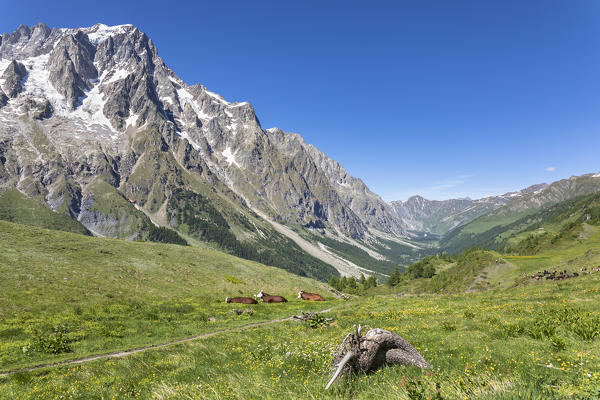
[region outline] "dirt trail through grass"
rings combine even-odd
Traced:
[[[162,348],[174,345],[197,340],[231,332],[234,332],[256,327],[292,320],[294,317],[293,315],[288,317],[258,322],[251,323],[237,327],[229,328],[203,334],[152,345],[114,352],[98,354],[85,357],[57,362],[41,364],[29,367],[0,372],[0,378],[17,373],[24,372],[28,372],[53,367],[80,364],[100,359],[124,357],[149,350],[153,349]],[[323,310],[317,311],[315,313],[324,313],[340,307],[331,307]]]

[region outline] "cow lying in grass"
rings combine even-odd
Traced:
[[[309,293],[302,290],[298,293],[298,298],[303,299],[301,300],[320,301],[325,301],[324,297],[318,294],[314,293]]]
[[[288,302],[286,301],[288,300],[281,296],[274,295],[270,295],[266,293],[261,290],[255,297],[260,298],[261,298],[263,302],[268,303],[277,303]]]
[[[237,297],[229,298],[231,297],[226,297],[226,303],[234,303],[253,304],[257,304],[258,302],[256,300],[249,297]]]

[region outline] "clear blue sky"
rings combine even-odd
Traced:
[[[110,25],[132,23],[151,36],[165,62],[188,83],[201,83],[231,101],[251,101],[265,129],[274,126],[297,133],[338,161],[386,200],[404,199],[413,194],[438,199],[503,193],[533,184],[600,170],[600,0],[491,1],[303,1],[158,1],[11,1],[1,1],[0,32],[12,31],[22,24],[32,25],[42,21],[53,27],[90,26],[98,22]]]

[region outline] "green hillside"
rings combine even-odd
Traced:
[[[510,230],[514,223],[519,220],[527,217],[528,213],[523,212],[506,215],[499,215],[487,214],[476,219],[451,231],[442,238],[439,243],[439,251],[443,251],[449,253],[458,253],[470,247],[476,246],[493,248],[497,245],[496,241],[503,232]]]
[[[89,231],[80,223],[67,214],[52,211],[44,204],[25,196],[16,189],[11,189],[0,193],[0,220],[14,222],[22,224],[63,231],[78,233],[86,235],[91,235]]]
[[[435,293],[460,293],[502,288],[508,287],[506,278],[513,278],[512,273],[516,270],[515,266],[507,262],[500,253],[477,248],[471,248],[459,254],[455,260],[435,260],[435,262],[425,262],[424,270],[432,269],[433,275],[415,276],[411,272],[421,265],[423,261],[417,262],[409,266],[407,272],[401,275],[398,283],[392,288],[392,292],[408,294]],[[423,260],[432,258],[428,257]]]
[[[348,301],[303,302],[295,297],[299,288],[328,294],[328,287],[322,283],[215,251],[183,246],[94,238],[0,221],[0,371],[153,344],[312,310],[332,309],[324,315],[333,319],[314,328],[291,320],[218,335],[124,357],[91,361],[76,365],[50,367],[0,377],[0,398],[69,398],[244,399],[252,398],[395,399],[596,399],[600,397],[600,273],[600,194],[563,202],[515,222],[496,243],[510,252],[471,248],[454,257],[434,256],[410,265],[396,286],[382,285]],[[331,353],[355,324],[392,330],[410,341],[434,367],[428,371],[394,365],[369,375],[343,378],[328,393],[323,390],[330,373]],[[252,295],[260,290],[287,296],[289,304],[253,304],[253,315],[231,313],[249,307],[223,303],[226,295]],[[566,270],[571,277],[564,280],[534,279],[542,270]],[[542,238],[531,248],[532,237]]]
[[[97,239],[0,223],[1,242],[9,251],[0,258],[1,272],[2,369],[49,360],[75,357],[91,352],[141,343],[153,343],[181,334],[195,334],[312,307],[334,307],[327,315],[335,320],[314,329],[304,324],[291,321],[229,333],[128,356],[14,374],[0,378],[0,398],[69,398],[244,399],[254,398],[393,399],[597,399],[600,395],[600,270],[562,281],[534,280],[526,275],[549,267],[578,271],[600,265],[600,235],[596,231],[582,239],[561,241],[560,245],[532,256],[508,255],[474,248],[460,255],[454,263],[433,262],[438,273],[432,278],[419,278],[412,283],[421,286],[418,295],[394,296],[401,287],[375,289],[376,295],[360,296],[348,302],[302,303],[291,297],[300,285],[319,292],[326,289],[319,283],[219,253],[178,246]],[[329,378],[331,354],[349,331],[357,324],[391,330],[408,339],[433,366],[427,371],[396,365],[365,376],[344,377],[327,392],[323,389]],[[220,298],[226,293],[254,291],[259,287],[289,295],[291,302],[284,305],[257,305],[253,316],[236,317],[228,311],[238,307],[224,304]],[[71,352],[51,354],[34,349],[37,343],[56,345],[57,327],[65,332]],[[38,334],[45,325],[46,336]],[[425,279],[439,283],[422,284]]]
[[[588,174],[554,182],[544,189],[538,192],[527,193],[522,197],[518,197],[504,206],[489,212],[447,233],[439,243],[440,250],[449,253],[457,253],[469,247],[476,246],[491,248],[496,248],[502,241],[515,232],[524,229],[528,224],[538,223],[550,217],[545,210],[554,210],[571,205],[576,206],[579,199],[599,194],[600,180],[597,176]]]
[[[596,227],[600,224],[600,194],[583,196],[557,204],[542,210],[525,219],[518,220],[505,232],[496,239],[499,248],[503,248],[507,252],[522,255],[532,255],[544,250],[548,250],[558,247],[564,242],[569,243],[574,240],[579,241],[586,239],[596,231]]]
[[[524,276],[546,269],[581,273],[581,268],[591,268],[600,264],[600,193],[579,197],[559,203],[522,218],[508,225],[488,231],[486,235],[479,235],[473,244],[497,250],[489,250],[482,248],[472,248],[462,251],[457,257],[456,262],[439,260],[434,263],[435,273],[432,277],[426,278],[411,276],[410,270],[432,257],[411,265],[394,288],[394,292],[417,293],[460,293],[466,291],[501,289],[517,286],[528,281]]]
[[[318,307],[315,303],[302,303],[296,296],[300,289],[328,294],[327,285],[288,273],[280,269],[241,259],[216,251],[167,244],[130,242],[114,239],[94,238],[74,234],[36,228],[0,221],[0,344],[0,371],[21,366],[154,343],[254,321],[259,321]],[[252,296],[261,290],[286,296],[290,302],[282,305],[254,305],[254,314],[239,316],[230,313],[237,305],[225,303],[225,296]],[[58,348],[40,350],[41,345]],[[65,345],[70,351],[62,351],[60,345]]]
[[[512,221],[499,224],[480,232],[467,233],[473,226],[467,225],[442,240],[440,246],[445,252],[459,252],[469,247],[476,246],[492,249],[503,249],[509,252],[515,251],[521,254],[536,252],[544,248],[550,248],[557,244],[561,239],[571,239],[576,237],[578,232],[585,230],[584,225],[600,225],[600,219],[597,215],[600,211],[600,192],[589,195],[581,196],[539,209],[535,212],[531,212]]]

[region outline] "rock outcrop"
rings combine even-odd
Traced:
[[[2,81],[1,87],[5,95],[9,98],[13,98],[17,96],[23,89],[23,81],[27,75],[27,71],[24,65],[14,60],[8,64],[1,77]]]
[[[87,35],[82,32],[76,32],[75,34],[63,36],[58,42],[50,54],[48,67],[50,72],[49,80],[53,87],[64,97],[67,104],[72,109],[79,105],[79,99],[84,96],[85,92],[91,89],[92,85],[91,81],[97,78],[98,74],[93,62],[94,58],[95,49],[89,41]]]

